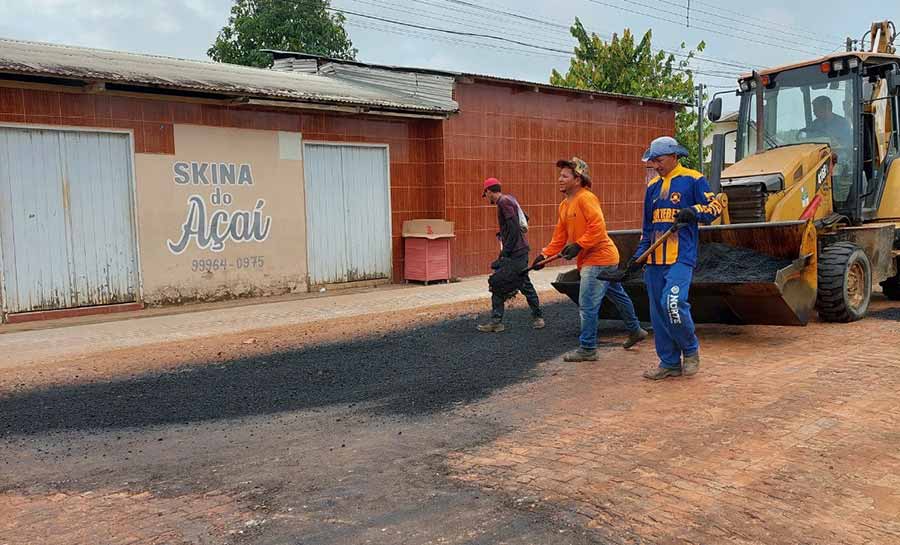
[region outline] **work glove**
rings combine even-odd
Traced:
[[[679,210],[679,211],[675,218],[677,223],[688,225],[695,224],[697,223],[697,217],[696,213],[692,207],[687,207]]]
[[[501,253],[496,260],[492,262],[490,266],[492,270],[497,270],[503,267],[508,258],[501,251]]]
[[[625,269],[628,273],[632,273],[638,271],[643,265],[643,263],[637,263],[634,256],[629,258],[625,265]]]
[[[582,250],[581,246],[576,243],[571,243],[566,245],[561,252],[562,257],[568,260],[574,259],[580,252]]]
[[[540,264],[547,258],[543,255],[538,255],[534,260],[532,264],[532,269],[536,271],[538,271],[544,268],[544,265]]]

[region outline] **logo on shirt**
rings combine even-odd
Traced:
[[[681,195],[679,192],[675,192],[671,194],[670,199],[672,203],[676,205],[680,203],[681,201]]]

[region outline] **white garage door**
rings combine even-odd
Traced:
[[[138,297],[138,268],[134,226],[131,155],[127,134],[11,128],[0,127],[0,249],[2,260],[4,307],[10,313],[60,309],[136,301]]]
[[[373,279],[387,278],[391,276],[392,261],[390,199],[387,148],[381,147],[306,143],[304,147],[304,164],[307,222],[307,238],[310,284],[315,285]]]

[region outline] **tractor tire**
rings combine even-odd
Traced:
[[[881,284],[883,294],[890,300],[896,301],[900,299],[900,271],[898,274],[882,282]]]
[[[865,317],[870,302],[872,290],[872,274],[870,261],[864,251],[858,246],[850,242],[836,242],[826,247],[818,259],[818,281],[817,308],[819,316],[822,320],[830,322],[851,322]]]

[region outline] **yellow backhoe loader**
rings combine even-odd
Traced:
[[[727,211],[716,225],[700,227],[701,255],[691,290],[692,313],[697,322],[805,325],[815,309],[822,320],[845,322],[865,317],[874,285],[880,284],[888,299],[900,299],[898,264],[900,253],[900,62],[893,45],[897,35],[893,22],[875,22],[861,41],[871,43],[870,51],[847,51],[804,62],[742,75],[735,91],[740,101],[734,164],[723,169],[724,135],[714,138],[709,182]],[[624,283],[643,319],[648,317],[646,292],[639,276]],[[611,232],[622,256],[630,256],[638,245],[640,231]],[[561,274],[553,286],[577,301],[577,270]],[[721,117],[722,99],[717,96],[709,105],[709,118],[714,121]],[[615,310],[605,303],[600,316],[616,318]],[[704,260],[703,248],[716,251]]]

